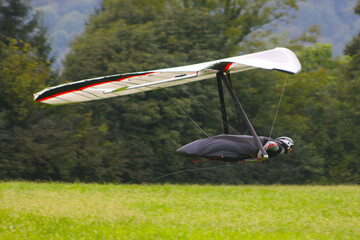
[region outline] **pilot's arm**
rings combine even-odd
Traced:
[[[276,142],[272,141],[268,141],[264,146],[264,150],[266,151],[270,150],[268,151],[274,151],[274,152],[278,151],[280,147]],[[257,158],[260,160],[262,160],[263,156],[262,157],[262,153],[260,149],[257,155]]]

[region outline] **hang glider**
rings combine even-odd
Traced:
[[[250,131],[254,139],[254,142],[263,155],[264,159],[268,157],[256,133],[232,87],[230,76],[230,72],[234,73],[258,68],[281,71],[292,74],[298,73],[301,69],[301,65],[295,54],[291,50],[284,48],[275,48],[275,49],[234,57],[196,64],[178,67],[148,71],[114,75],[95,78],[78,81],[44,89],[44,90],[34,94],[35,101],[51,104],[61,104],[90,101],[138,93],[198,81],[210,78],[217,77],[219,96],[221,105],[221,109],[225,134],[229,133],[223,94],[222,83],[227,88],[235,104],[239,120],[243,119]]]
[[[282,71],[294,74],[300,71],[301,66],[295,54],[291,51],[285,48],[276,48],[274,49],[250,54],[241,56],[232,57],[219,60],[184,66],[171,68],[140,72],[112,75],[88,79],[70,83],[66,83],[58,86],[47,88],[35,94],[35,101],[51,104],[61,104],[90,101],[138,93],[139,92],[148,91],[202,80],[215,77],[216,73],[220,71],[234,73],[257,68]]]

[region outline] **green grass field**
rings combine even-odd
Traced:
[[[278,239],[360,239],[360,186],[222,186],[200,185],[120,185],[41,183],[17,182],[1,182],[0,187],[0,239]]]

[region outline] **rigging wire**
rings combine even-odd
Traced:
[[[183,91],[187,94],[198,103],[202,105],[204,109],[205,109],[214,116],[215,116],[215,118],[222,122],[224,120],[219,117],[212,111],[203,103],[198,100],[195,95],[193,95],[187,91],[183,87]],[[262,110],[264,106],[263,104],[262,106],[256,115],[252,122],[254,122],[259,115]],[[236,134],[241,135],[237,130],[228,123],[227,124]],[[256,147],[256,145],[252,142],[248,140],[246,141],[250,142],[248,143]],[[248,133],[249,129],[243,134],[246,135]],[[268,100],[267,98],[266,103]],[[268,97],[269,99],[269,96]]]
[[[280,105],[282,101],[282,100],[285,90],[288,79],[288,75],[286,75],[286,77],[283,87],[282,92],[280,96],[280,97],[276,111],[272,126],[270,131],[269,138],[271,138],[271,137],[275,123],[278,115],[278,110],[279,112]]]
[[[218,118],[217,115],[212,111],[203,103],[198,100],[197,100],[196,96],[193,95],[186,91],[184,87],[183,90],[183,91],[188,94],[191,98],[195,100],[196,102],[201,104],[205,110],[206,110],[216,118],[222,122],[223,122],[223,118],[222,120],[219,116]],[[238,131],[227,122],[228,127],[233,130],[233,131],[239,135],[241,135]],[[256,147],[256,146],[252,141],[246,140],[248,143]],[[243,134],[246,135],[249,130],[248,130]],[[260,113],[258,112],[259,113],[255,116],[258,117],[256,116]]]
[[[186,172],[190,172],[204,170],[220,168],[233,166],[236,165],[244,164],[244,162],[236,162],[232,163],[229,163],[224,165],[208,167],[199,168],[195,168],[183,170],[170,173],[157,177],[152,179],[152,181],[156,181],[162,178],[177,174]]]
[[[262,111],[266,103],[268,103],[269,96],[268,96],[265,102],[265,103],[262,104],[260,109],[252,120],[251,123],[254,125],[255,122]],[[249,129],[248,128],[244,134],[245,135],[248,133]]]
[[[203,103],[196,99],[196,97],[187,91],[183,87],[183,91],[196,101],[197,103],[201,104],[204,108],[205,109],[216,118],[222,122],[224,121],[219,117],[217,117],[217,114],[216,114],[212,111]],[[236,129],[229,124],[227,123],[228,126],[239,135],[241,135]]]
[[[217,117],[217,114],[216,114],[212,111],[203,103],[198,100],[197,100],[196,96],[193,95],[187,91],[183,87],[183,91],[187,94],[198,103],[202,105],[204,108],[205,109],[217,119],[222,122],[224,121],[219,117]],[[255,122],[262,111],[265,105],[266,104],[262,104],[261,108],[260,109],[252,120],[252,125]],[[228,123],[227,124],[236,134],[241,135],[237,130]],[[268,102],[269,98],[269,96],[268,96],[265,102],[266,103]],[[248,130],[243,134],[245,135],[247,134],[249,130]]]
[[[209,139],[209,136],[195,121],[180,107],[178,103],[167,94],[166,90],[163,90],[163,93],[178,107],[192,122],[206,135]]]

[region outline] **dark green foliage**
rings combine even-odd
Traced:
[[[2,129],[0,136],[0,148],[2,159],[0,168],[2,177],[15,179],[18,178],[32,180],[38,179],[46,180],[99,182],[108,181],[123,181],[125,163],[117,161],[117,158],[122,156],[127,152],[122,147],[121,140],[110,142],[106,140],[105,136],[108,130],[105,125],[95,127],[90,124],[91,114],[80,115],[76,113],[76,109],[67,109],[62,114],[58,114],[51,116],[47,116],[39,112],[34,112],[28,120],[27,125],[30,128],[21,128],[17,127],[10,129]]]
[[[358,93],[360,90],[360,70],[359,66],[360,60],[360,48],[359,46],[360,32],[347,46],[344,52],[352,57],[345,69],[346,74],[343,83],[344,87],[342,92],[339,92],[339,97],[342,104],[342,118],[343,120],[342,125],[346,130],[342,133],[344,144],[344,150],[346,153],[341,162],[335,166],[335,173],[339,173],[340,176],[339,181],[346,179],[350,181],[355,181],[359,182],[360,166],[359,162],[357,159],[360,153],[360,149],[359,144],[357,144],[360,134],[359,121],[360,123],[360,104],[359,106],[360,98]],[[354,10],[357,15],[360,15],[360,2],[358,2]]]
[[[16,40],[12,40],[6,45],[0,42],[0,83],[1,87],[0,92],[0,113],[7,121],[6,126],[18,125],[22,121],[28,117],[32,110],[36,108],[33,102],[33,98],[32,94],[40,88],[44,86],[44,82],[48,79],[50,71],[47,63],[37,56],[38,51],[32,48],[29,44],[20,42],[20,44]]]
[[[37,48],[37,54],[44,59],[47,60],[49,56],[50,50],[50,45],[48,40],[46,37],[46,30],[42,24],[39,19],[39,15],[37,14],[31,16],[31,1],[27,0],[4,0],[0,6],[0,42],[7,44],[13,39],[31,44],[32,46]]]
[[[315,26],[309,33],[288,42],[288,47],[295,50],[303,65],[302,73],[289,77],[279,113],[271,137],[287,135],[295,139],[295,149],[292,154],[263,162],[233,165],[216,162],[205,162],[193,163],[174,154],[177,148],[193,140],[205,137],[222,133],[216,79],[160,90],[105,100],[64,106],[51,106],[33,103],[30,95],[51,83],[72,81],[99,76],[169,67],[206,61],[263,48],[267,43],[262,42],[262,37],[267,36],[274,19],[287,19],[289,10],[297,7],[296,1],[275,0],[237,1],[224,0],[188,1],[106,0],[96,14],[91,17],[85,32],[74,41],[64,63],[61,79],[49,79],[49,69],[37,57],[31,58],[36,51],[27,44],[25,49],[13,42],[12,49],[2,45],[0,54],[4,57],[0,69],[5,87],[0,93],[0,174],[3,179],[15,178],[67,181],[126,182],[133,183],[150,182],[155,177],[185,169],[202,168],[207,169],[176,174],[158,180],[180,183],[283,184],[326,183],[359,183],[359,167],[355,157],[359,155],[359,148],[356,144],[360,132],[356,124],[359,120],[358,97],[359,77],[356,66],[356,42],[347,48],[353,58],[332,59],[330,44],[313,44],[304,48],[305,43],[315,43],[319,31]],[[270,134],[281,91],[287,74],[262,70],[256,70],[232,75],[233,86],[258,134],[266,136]],[[230,95],[225,95],[232,134],[249,134],[243,124],[238,122]],[[28,72],[15,65],[27,66]]]

